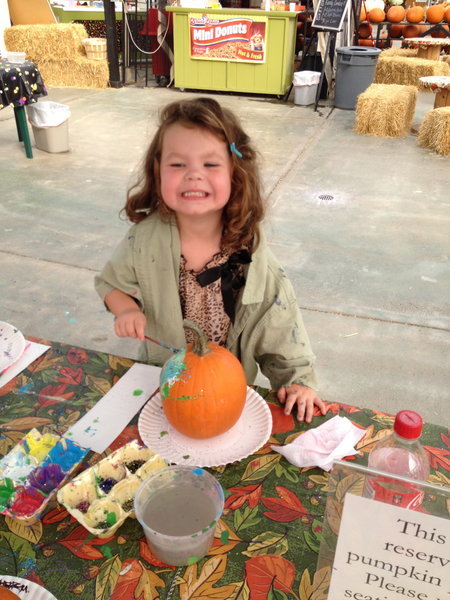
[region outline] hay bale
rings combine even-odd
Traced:
[[[70,60],[41,60],[36,63],[44,81],[47,86],[101,89],[107,88],[109,83],[109,70],[107,60],[101,60],[89,59],[85,57],[77,57]]]
[[[372,84],[363,93],[359,95],[357,100],[354,132],[361,134],[382,137],[402,137],[406,135],[414,114],[417,94],[417,88],[413,86],[405,86],[394,84]]]
[[[450,156],[450,107],[440,107],[442,108],[433,109],[427,112],[420,126],[418,136],[418,143],[419,145],[433,150],[441,155]]]
[[[443,61],[435,61],[413,57],[395,56],[388,56],[381,60],[378,60],[375,72],[374,82],[377,83],[407,85],[414,85],[419,86],[420,82],[420,77],[429,76],[446,76],[450,75],[450,65]]]
[[[441,58],[442,61],[445,62],[450,65],[450,54],[445,54],[447,55],[443,55]]]
[[[32,25],[17,25],[5,29],[4,34],[4,39],[7,50],[14,51],[21,51],[26,52],[27,58],[33,62],[38,62],[41,60],[49,60],[72,59],[78,56],[86,56],[82,40],[89,37],[83,24],[60,24]]]
[[[383,50],[379,56],[378,60],[391,56],[413,57],[417,57],[418,52],[418,48],[389,48],[384,50]]]

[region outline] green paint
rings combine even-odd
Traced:
[[[112,553],[111,549],[107,546],[102,549],[102,551],[103,553],[106,558],[110,558],[112,557]]]
[[[199,557],[192,556],[187,559],[187,565],[195,564],[199,559]]]
[[[174,382],[179,380],[186,369],[185,354],[187,349],[183,348],[167,361],[162,369],[160,376],[160,386],[161,396],[163,400],[166,398]]]
[[[220,537],[220,541],[225,544],[227,544],[229,540],[229,531],[225,530],[221,533]]]
[[[184,455],[183,458],[184,460],[188,460],[190,457],[190,455]]]
[[[168,435],[168,431],[162,431],[161,430],[160,435],[161,438],[167,435]]]
[[[143,390],[139,389],[137,389],[133,391],[133,395],[135,396],[139,396],[143,394]]]
[[[170,387],[168,383],[164,383],[161,387],[161,395],[163,400],[166,399],[170,391]]]
[[[106,517],[106,521],[110,527],[116,524],[117,520],[117,516],[115,512],[108,512]]]

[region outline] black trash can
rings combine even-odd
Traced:
[[[377,48],[361,46],[352,46],[348,47],[342,47],[337,49],[337,64],[335,84],[335,93],[334,106],[338,108],[347,109],[355,109],[358,95],[363,92],[370,86],[373,81],[377,62],[381,50]]]

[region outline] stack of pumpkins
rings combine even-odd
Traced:
[[[389,34],[389,43],[387,32],[381,35],[378,44],[379,49],[392,45],[392,39],[417,37],[429,29],[433,25],[443,23],[441,29],[431,32],[432,37],[445,37],[446,35],[442,29],[448,30],[450,21],[450,1],[425,7],[419,6],[413,6],[406,9],[395,0],[385,4],[384,0],[368,0],[362,5],[360,16],[360,22],[358,30],[359,45],[366,46],[374,46],[376,35],[371,24],[379,24],[387,21],[391,23]]]

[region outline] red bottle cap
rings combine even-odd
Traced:
[[[420,437],[422,432],[423,422],[422,417],[416,412],[408,410],[404,410],[397,413],[394,424],[394,431],[401,437],[409,439],[416,439]]]

